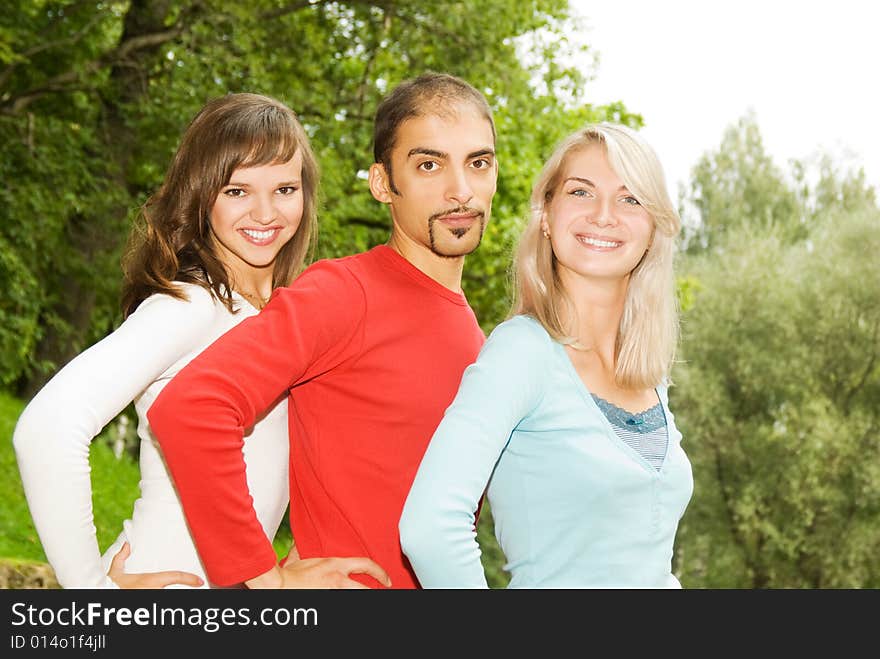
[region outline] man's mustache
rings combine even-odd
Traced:
[[[476,214],[479,219],[485,216],[485,212],[479,209],[467,206],[459,206],[454,208],[441,211],[433,214],[429,217],[429,221],[434,221],[449,215],[453,215]]]

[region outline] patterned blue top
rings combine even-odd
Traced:
[[[619,438],[581,380],[562,345],[552,339],[538,322],[521,315],[499,325],[490,335],[475,364],[466,369],[458,394],[437,429],[417,473],[400,522],[401,543],[423,587],[487,587],[474,527],[474,513],[487,484],[497,539],[507,559],[511,588],[610,588],[681,587],[671,570],[675,532],[693,491],[691,466],[680,444],[681,438],[668,407],[665,387],[656,388],[668,429],[668,445],[659,470]]]
[[[657,469],[661,468],[666,453],[668,438],[665,415],[660,403],[642,412],[632,413],[609,402],[592,393],[593,399],[609,421],[618,437],[636,451]]]

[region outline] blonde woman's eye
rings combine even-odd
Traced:
[[[583,189],[574,189],[568,192],[568,194],[575,197],[586,197],[588,194],[587,190]]]
[[[628,197],[623,198],[624,203],[631,205],[637,206],[641,205],[640,203],[635,197],[631,196],[626,196]]]

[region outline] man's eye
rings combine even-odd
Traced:
[[[492,165],[489,160],[482,158],[473,161],[472,166],[477,169],[484,169],[488,168]]]
[[[433,161],[425,161],[418,166],[419,169],[426,172],[435,171],[438,167],[437,163]]]

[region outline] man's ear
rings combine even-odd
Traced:
[[[371,193],[376,200],[382,203],[388,204],[392,201],[390,180],[385,168],[381,163],[373,163],[370,167],[368,180]]]

